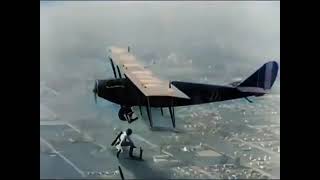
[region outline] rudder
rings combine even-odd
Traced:
[[[279,69],[278,63],[274,61],[271,61],[266,63],[261,67],[254,73],[249,77],[237,86],[238,87],[256,87],[261,88],[265,90],[270,90],[273,85],[277,76],[278,72],[278,67]]]

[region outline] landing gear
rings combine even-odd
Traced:
[[[173,128],[175,128],[176,124],[175,126],[175,118],[174,107],[170,106],[171,107],[168,107],[170,114],[171,119]],[[162,117],[163,115],[163,107],[162,106],[160,110],[161,110]]]
[[[174,107],[169,107],[170,114],[172,122],[173,127],[175,128],[175,120]]]
[[[153,124],[151,112],[151,107],[150,106],[149,99],[147,96],[147,103],[148,103],[146,107],[147,108],[147,112],[149,121],[151,128],[153,128]]]

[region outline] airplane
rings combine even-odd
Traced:
[[[129,107],[139,106],[140,113],[142,117],[141,107],[144,106],[146,107],[150,127],[153,128],[153,122],[151,112],[151,107],[160,109],[163,116],[163,108],[168,108],[170,113],[173,128],[176,128],[174,107],[194,105],[244,98],[251,103],[253,102],[247,97],[254,96],[262,96],[270,92],[277,76],[279,67],[277,61],[271,61],[264,64],[250,76],[246,80],[233,82],[228,85],[217,85],[196,83],[192,82],[172,81],[164,80],[157,77],[149,70],[138,62],[137,58],[130,52],[130,47],[126,48],[112,47],[107,49],[108,53],[108,57],[115,77],[111,79],[96,80],[93,91],[96,103],[97,96],[121,106],[118,115],[120,120],[125,120],[121,117],[126,113],[123,109]],[[120,70],[120,69],[123,71],[123,77]]]

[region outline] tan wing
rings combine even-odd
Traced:
[[[146,69],[143,65],[139,64],[137,59],[133,54],[128,52],[127,49],[120,48],[116,47],[110,47],[109,50],[110,56],[115,64],[117,64],[124,73],[136,86],[145,96],[167,96],[183,98],[190,99],[189,97],[173,85],[171,83],[171,89],[169,86],[170,81],[160,79],[153,74],[150,70]]]

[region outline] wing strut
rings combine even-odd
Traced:
[[[153,124],[152,119],[151,110],[150,106],[149,97],[147,97],[147,107],[146,105],[148,117],[151,128],[153,128]]]
[[[173,127],[175,128],[175,116],[173,103],[173,99],[172,98],[171,105],[169,108],[171,118]]]
[[[113,70],[114,76],[117,80],[117,77],[114,65],[113,60],[109,57],[110,62]]]
[[[118,74],[119,74],[119,78],[122,78],[121,73],[119,67],[120,66],[117,66]]]
[[[169,109],[172,122],[173,127],[175,128],[175,118],[174,111],[174,107],[171,107],[170,105]]]

